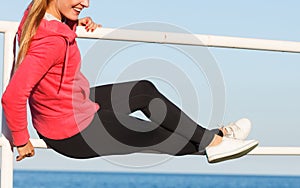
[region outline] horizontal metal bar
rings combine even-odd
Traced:
[[[300,53],[300,42],[286,41],[275,40],[257,39],[252,38],[230,37],[223,36],[205,35],[195,34],[173,33],[169,32],[147,31],[136,30],[114,29],[104,28],[98,29],[93,32],[86,32],[84,27],[78,27],[77,32],[78,36],[82,38],[88,38],[123,41],[141,42],[168,44],[190,45],[197,46],[215,47],[244,49],[257,50],[273,51],[282,52],[287,52]]]
[[[46,143],[41,139],[30,139],[30,141],[35,148],[42,148],[47,149],[48,148]]]
[[[300,147],[257,147],[248,154],[251,155],[295,155],[300,156]]]
[[[231,37],[226,36],[206,35],[195,34],[177,33],[168,32],[150,31],[137,30],[117,29],[105,28],[97,29],[93,32],[86,32],[84,27],[78,27],[77,30],[78,37],[83,38],[98,39],[111,40],[152,43],[173,44],[204,46],[211,47],[232,48],[243,49],[258,50],[271,51],[300,53],[300,42],[289,41],[275,40],[257,39],[253,38]],[[16,31],[18,26],[18,22],[0,21],[0,32]]]
[[[42,148],[46,149],[48,148],[46,143],[41,139],[30,139],[30,141],[35,148]],[[0,146],[1,148],[4,144],[4,137],[0,137]]]
[[[42,148],[47,149],[48,148],[46,142],[45,144],[44,140],[40,139],[30,139],[30,141],[32,144],[34,148],[41,148],[44,149]]]
[[[248,154],[251,155],[299,155],[300,157],[300,147],[257,147]],[[41,139],[30,139],[31,142],[35,148],[44,148],[44,149],[48,148],[45,142]],[[2,136],[0,139],[0,146],[2,146]]]

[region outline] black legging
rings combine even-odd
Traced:
[[[48,145],[49,147],[66,156],[74,158],[89,158],[108,155],[121,154],[127,154],[149,150],[172,155],[203,154],[202,150],[211,142],[215,134],[219,133],[218,128],[210,131],[200,126],[192,120],[175,105],[162,95],[152,83],[148,81],[136,81],[123,83],[105,85],[92,88],[90,98],[99,104],[100,108],[90,125],[80,133],[72,137],[61,140],[54,140],[46,138],[40,135]],[[139,109],[148,117],[150,121],[142,120],[129,115]]]

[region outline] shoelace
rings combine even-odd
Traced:
[[[225,136],[233,138],[237,137],[236,136],[236,134],[234,134],[240,130],[240,126],[239,128],[235,123],[231,123],[228,125],[223,127],[227,132],[227,134]]]

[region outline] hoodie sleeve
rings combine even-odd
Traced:
[[[56,36],[52,36],[32,41],[28,52],[18,69],[13,76],[4,93],[2,97],[2,104],[8,126],[11,131],[13,139],[13,144],[18,147],[27,143],[29,139],[29,135],[27,127],[27,100],[30,95],[32,90],[48,71],[51,67],[58,63],[63,63],[66,50],[66,42],[64,38]]]

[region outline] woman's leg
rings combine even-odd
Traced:
[[[175,134],[159,126],[152,122],[140,120],[130,116],[117,113],[118,119],[116,117],[116,113],[110,110],[106,110],[100,109],[90,125],[80,133],[70,138],[62,140],[52,140],[41,136],[50,147],[59,153],[72,158],[91,158],[101,156],[126,154],[149,151],[155,151],[161,153],[179,156],[181,155],[194,154],[198,151],[197,147],[182,136]],[[146,131],[144,132],[132,131],[123,126],[123,123],[130,124],[134,127],[144,127]],[[151,131],[148,131],[149,128],[155,128]],[[122,123],[120,121],[121,118]]]
[[[218,134],[218,130],[209,131],[199,125],[190,118],[175,105],[157,90],[155,86],[150,81],[135,81],[133,82],[129,82],[99,86],[91,89],[91,98],[100,104],[100,108],[105,109],[109,109],[120,114],[128,115],[133,112],[140,110],[153,122],[167,130],[171,133],[175,132],[189,140],[202,149],[209,145],[213,139],[215,134]]]
[[[193,154],[202,148],[206,148],[206,154],[209,162],[218,162],[239,157],[246,154],[258,145],[258,141],[252,140],[245,141],[227,138],[225,140],[200,126],[191,120],[178,108],[156,90],[151,83],[143,81],[139,82],[132,82],[103,86],[91,89],[95,101],[99,103],[101,107],[90,126],[78,134],[70,138],[62,140],[56,140],[44,139],[49,146],[60,153],[70,157],[79,158],[88,158],[107,155],[122,154],[126,154],[146,151],[144,150],[158,151],[162,153],[173,155],[180,155]],[[142,110],[152,121],[145,121],[128,115],[136,110]],[[177,124],[175,126],[170,123],[178,123],[179,126],[185,126],[189,129],[195,128],[192,137],[184,131],[178,131]],[[151,102],[156,99],[163,102],[166,107],[166,111],[161,111],[161,105],[155,105],[151,108]],[[186,124],[180,124],[182,123],[177,116],[182,116]],[[163,120],[158,112],[165,113]],[[175,121],[170,117],[170,115],[175,115]],[[195,137],[198,132],[201,138]]]

